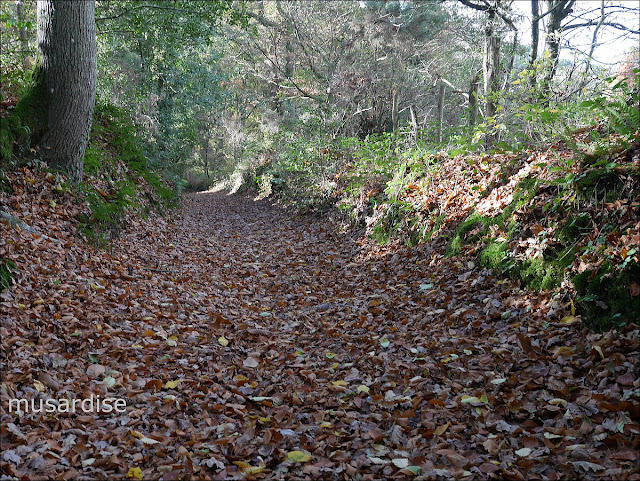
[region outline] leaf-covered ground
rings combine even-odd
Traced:
[[[469,257],[445,257],[443,242],[407,248],[394,244],[382,247],[370,241],[338,234],[326,221],[296,216],[265,203],[222,193],[191,194],[173,218],[135,219],[109,252],[92,249],[78,240],[74,218],[79,208],[57,186],[55,176],[26,170],[12,175],[13,193],[2,198],[2,209],[59,242],[2,224],[1,255],[16,264],[15,284],[2,293],[1,355],[2,479],[373,479],[640,479],[637,451],[640,443],[638,362],[640,355],[639,326],[599,335],[581,327],[580,320],[548,296],[525,291],[477,266]],[[21,414],[7,410],[9,399],[87,398],[91,395],[125,399],[126,414]]]

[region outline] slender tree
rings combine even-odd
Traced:
[[[43,108],[46,120],[44,131],[39,143],[45,159],[52,167],[61,169],[69,173],[75,181],[82,177],[84,157],[89,138],[96,92],[97,62],[95,16],[95,0],[40,0],[37,7],[38,27],[38,46],[42,59],[42,75],[41,80],[45,83]]]
[[[458,0],[464,5],[479,11],[485,12],[486,16],[483,68],[485,104],[485,117],[490,118],[496,116],[498,105],[496,95],[500,90],[501,67],[500,62],[503,36],[500,26],[500,19],[517,35],[517,30],[510,16],[512,0],[479,0],[475,2],[470,0]],[[493,141],[493,135],[488,135],[486,139],[489,144]],[[514,40],[514,48],[517,41],[517,36]]]

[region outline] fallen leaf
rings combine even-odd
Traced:
[[[290,451],[287,455],[287,459],[296,462],[303,463],[307,462],[311,460],[311,454],[307,452],[299,451]]]
[[[403,468],[407,468],[409,465],[409,459],[403,458],[395,458],[390,461],[397,467],[403,469]]]
[[[247,357],[243,362],[243,366],[250,368],[254,368],[258,366],[259,364],[259,362],[255,359],[252,357]]]
[[[164,386],[166,390],[167,389],[175,389],[180,384],[181,380],[179,379],[177,380],[167,381]]]
[[[143,478],[143,474],[141,468],[137,467],[129,468],[129,469],[127,473],[127,478],[142,480]]]

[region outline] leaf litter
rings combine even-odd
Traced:
[[[638,479],[639,416],[638,385],[639,331],[635,324],[601,335],[585,329],[547,295],[526,291],[461,257],[446,258],[441,243],[424,244],[410,249],[339,234],[324,220],[299,217],[266,203],[217,193],[187,195],[182,209],[171,218],[129,218],[129,230],[105,252],[78,241],[76,216],[80,209],[66,193],[53,196],[56,182],[47,174],[25,170],[12,176],[14,194],[2,198],[2,208],[59,242],[2,224],[1,253],[17,265],[15,284],[2,293],[1,355],[2,475],[7,479],[514,479]],[[86,398],[92,395],[126,400],[126,413],[9,413],[8,399]]]

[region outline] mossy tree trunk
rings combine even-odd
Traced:
[[[75,1],[55,0],[38,1],[38,45],[42,58],[42,78],[45,88],[45,96],[43,108],[46,112],[47,123],[39,144],[45,159],[51,167],[59,168],[69,173],[73,179],[78,180],[82,177],[84,157],[89,138],[96,92],[97,62],[95,15],[95,0],[79,0]]]

